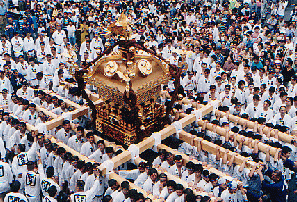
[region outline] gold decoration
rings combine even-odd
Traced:
[[[112,77],[117,71],[118,70],[118,66],[116,62],[112,61],[110,61],[105,65],[104,70],[104,75],[108,77]]]
[[[130,25],[128,21],[128,19],[124,13],[122,13],[119,17],[117,21],[109,25],[108,30],[112,33],[116,34],[117,36],[121,36],[125,38],[125,39],[129,39],[129,38],[131,34],[131,30]]]
[[[147,76],[152,73],[152,66],[150,62],[144,59],[143,59],[139,61],[138,61],[137,65],[139,70],[140,70],[141,73],[145,76]]]

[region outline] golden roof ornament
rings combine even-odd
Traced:
[[[116,35],[120,37],[124,37],[126,40],[129,39],[130,35],[131,35],[131,31],[130,24],[127,17],[124,13],[122,13],[117,20],[113,23],[109,25],[108,30]]]

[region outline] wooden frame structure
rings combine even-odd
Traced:
[[[216,116],[221,117],[227,116],[228,120],[242,125],[246,125],[247,127],[252,129],[262,127],[263,131],[265,134],[269,132],[272,136],[278,135],[280,140],[286,142],[290,142],[293,138],[292,136],[284,133],[281,133],[276,130],[271,130],[267,127],[229,114],[221,111],[215,110],[214,106],[220,104],[218,102],[206,105],[197,105],[197,103],[192,103],[188,100],[183,100],[184,103],[191,104],[195,109],[200,111],[202,117],[214,111]],[[226,150],[212,143],[195,136],[184,131],[179,131],[179,139],[192,145],[197,147],[200,143],[202,148],[202,149],[210,153],[215,153],[218,149],[222,151]],[[155,146],[159,149],[163,149],[176,155],[182,155],[184,164],[187,162],[192,161],[195,163],[202,163],[193,159],[188,156],[180,153],[162,144],[156,145],[154,137],[150,136],[134,146],[138,148],[140,154],[145,151],[154,147]],[[234,133],[210,123],[205,123],[200,119],[198,120],[194,114],[182,114],[181,118],[178,122],[181,124],[182,128],[196,121],[199,126],[205,125],[208,130],[213,131],[222,136],[225,136]],[[123,152],[110,160],[115,168],[133,159],[133,154],[128,150],[126,150],[122,147],[111,142],[104,140],[104,144],[107,146],[113,145],[115,151],[120,148]],[[90,108],[86,106],[81,106],[50,91],[45,91],[46,93],[64,100],[67,106],[71,106],[75,108],[75,110],[71,112],[64,112],[69,114],[72,120],[78,117],[88,114]],[[45,123],[47,130],[50,130],[62,124],[62,123],[66,116],[59,116],[37,105],[37,111],[41,111],[53,118],[53,119]],[[236,153],[230,152],[226,154],[229,161],[234,155],[234,163],[241,166],[244,162],[249,167],[254,166],[255,162],[251,161],[244,157]],[[48,137],[52,142],[56,142],[60,147],[64,147],[67,151],[78,157],[86,162],[90,162],[94,163],[94,161],[84,156],[53,137]],[[159,135],[162,141],[163,140],[170,136],[175,134],[177,130],[173,123],[159,131]],[[108,171],[104,164],[102,164],[98,167],[103,175],[108,174],[109,178],[117,180],[120,183],[126,180],[115,173]],[[270,147],[269,151],[271,155],[275,155],[277,149],[260,142],[257,143],[260,150],[265,153],[267,151],[267,147]],[[130,185],[131,189],[135,189],[139,192],[144,194],[144,196],[154,199],[153,195],[148,194],[142,189],[131,182]],[[217,170],[209,165],[205,167],[211,172],[216,174],[221,177],[231,177]],[[89,91],[86,91],[90,99],[95,102],[95,105],[103,101],[99,99],[99,97]],[[186,183],[180,179],[165,172],[170,180],[171,179],[181,184],[185,187],[189,187]],[[236,139],[245,138],[244,144],[247,145],[251,138],[249,138],[236,134]],[[27,123],[27,129],[30,131],[38,131],[35,127]],[[139,157],[133,160],[137,164],[144,160]],[[204,192],[193,192],[197,195],[203,196],[208,194]],[[103,138],[95,136],[96,141]],[[216,198],[212,197],[212,201],[216,201]],[[158,173],[162,172],[159,168]]]
[[[88,113],[89,108],[85,106],[81,106],[54,93],[49,91],[45,91],[46,93],[64,100],[66,103],[66,105],[71,105],[76,109],[71,112],[65,112],[67,113],[71,113],[72,120],[80,116],[85,115]],[[41,111],[47,115],[53,118],[53,119],[45,123],[48,131],[62,124],[63,120],[65,120],[64,116],[59,116],[37,105],[36,111]],[[131,152],[128,150],[124,150],[121,148],[123,151],[122,153],[112,158],[113,166],[115,168],[132,159]],[[58,140],[56,138],[47,136],[51,141],[57,143],[60,147],[64,147],[66,151],[71,153],[76,156],[78,156],[80,160],[84,160],[86,162],[90,162],[94,163],[95,161],[87,158]],[[135,145],[139,148],[139,154],[153,147],[155,143],[155,139],[152,137],[148,137],[143,141]],[[176,133],[176,129],[173,125],[169,125],[159,132],[162,140]],[[196,119],[195,115],[188,115],[181,119],[180,122],[183,127],[195,121]],[[135,189],[141,193],[143,193],[145,197],[150,197],[148,198],[155,199],[152,195],[148,194],[142,189],[138,187],[135,184],[131,183],[130,184],[131,189]],[[203,116],[204,116],[213,111],[213,106],[207,105],[200,109]],[[168,178],[180,183],[186,188],[188,187],[187,183],[176,177],[166,173]],[[124,179],[115,173],[108,173],[110,179],[114,179],[121,183]],[[96,103],[100,103],[102,101],[92,93],[88,92],[88,94],[92,99],[96,100]],[[27,129],[31,131],[39,131],[33,126],[27,123]],[[102,163],[99,167],[103,175],[106,175],[106,169]],[[209,194],[205,192],[195,192],[194,194],[204,196]],[[137,164],[143,160],[139,158],[133,161]],[[216,170],[211,170],[220,176],[224,175]],[[114,145],[116,144],[105,141],[105,145]],[[102,139],[96,135],[95,139],[97,140]],[[189,160],[183,154],[184,159]],[[215,196],[211,198],[215,201]],[[163,171],[158,169],[159,173]],[[162,145],[158,146],[162,148]],[[210,169],[210,166],[206,167]],[[113,147],[118,148],[119,146]]]

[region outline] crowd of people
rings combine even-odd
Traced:
[[[228,202],[256,201],[293,202],[297,200],[296,166],[297,96],[296,53],[297,33],[296,28],[297,6],[290,13],[286,12],[289,2],[284,0],[267,1],[251,0],[243,0],[199,1],[195,0],[177,1],[156,0],[140,1],[121,1],[117,0],[105,1],[36,1],[10,0],[0,2],[0,25],[1,39],[0,48],[0,116],[1,120],[0,129],[0,186],[1,200],[7,201],[52,202],[59,201],[148,202],[154,200],[170,202],[188,202],[199,201],[204,202],[212,200]],[[228,116],[218,118],[213,114],[203,117],[203,125],[193,124],[184,129],[194,137],[200,137],[196,147],[180,140],[175,136],[165,143],[196,160],[185,163],[182,155],[175,155],[165,150],[142,157],[147,161],[139,164],[125,163],[113,171],[128,180],[119,183],[114,179],[109,180],[102,176],[98,167],[123,151],[110,147],[106,147],[103,140],[95,141],[101,133],[90,127],[90,119],[88,115],[69,121],[65,115],[75,109],[63,100],[63,98],[84,106],[86,102],[76,91],[76,82],[72,74],[74,67],[86,67],[108,48],[114,45],[120,39],[114,33],[110,33],[107,27],[118,19],[122,12],[127,16],[131,30],[131,39],[161,56],[171,64],[183,69],[178,89],[175,89],[177,80],[171,78],[167,85],[162,86],[159,102],[166,106],[173,93],[178,90],[178,99],[174,105],[175,114],[171,116],[172,121],[178,121],[182,112],[190,113],[194,110],[191,105],[183,103],[184,98],[194,103],[206,104],[216,100],[221,102],[220,110],[227,112]],[[228,118],[229,114],[243,118],[287,134],[293,137],[292,142],[282,141],[277,133],[273,136],[263,131],[263,126],[251,129],[244,125],[230,122]],[[55,118],[52,116],[64,116],[63,125],[48,131],[44,123]],[[86,162],[53,141],[48,137],[53,137],[59,142],[87,157],[97,163]],[[130,188],[132,182],[154,197],[145,198],[142,193]],[[216,151],[212,153],[204,150],[202,140],[215,145]],[[218,126],[231,132],[226,136],[222,136],[215,131]],[[173,180],[168,180],[169,175],[179,178],[190,188],[187,188]],[[208,170],[209,165],[227,175],[221,177],[215,172]],[[28,125],[38,128],[38,134],[30,132]],[[96,93],[96,86],[86,85],[87,89]],[[246,159],[240,164],[235,160],[237,156]],[[265,151],[259,149],[260,143],[268,146]],[[209,123],[213,125],[213,131],[206,128]],[[203,194],[195,195],[193,191],[203,191]],[[250,168],[248,161],[255,162]],[[271,151],[276,149],[275,155],[271,155]],[[193,163],[197,160],[204,163]]]

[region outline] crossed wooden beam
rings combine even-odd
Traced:
[[[49,91],[45,91],[46,93],[57,97],[64,100],[67,106],[72,106],[76,109],[70,113],[72,114],[72,119],[84,115],[88,112],[88,107],[81,106],[54,93]],[[43,111],[47,115],[53,118],[52,120],[46,123],[47,129],[50,130],[62,124],[64,118],[63,116],[59,116],[39,106],[38,106],[36,111]],[[111,159],[114,168],[119,166],[126,162],[131,160],[131,152],[122,148],[123,152]],[[67,152],[69,152],[78,157],[86,162],[95,162],[82,155],[78,152],[69,147],[63,143],[58,141],[53,137],[49,137],[52,142],[56,142],[60,147],[64,147]],[[140,154],[146,150],[151,148],[154,146],[155,138],[149,137],[136,145],[139,149]],[[165,139],[176,132],[174,125],[170,125],[160,131],[161,139]],[[180,120],[183,127],[191,123],[196,120],[195,115],[189,115]],[[140,192],[144,194],[145,197],[148,197],[153,199],[153,195],[148,194],[142,189],[138,187],[135,184],[131,183],[130,184],[131,189],[135,189]],[[173,180],[184,185],[185,189],[188,187],[187,183],[183,181],[177,177],[166,173],[169,179]],[[207,105],[207,106],[200,108],[203,116],[211,112],[213,107],[211,105]],[[125,179],[114,173],[109,173],[109,178],[117,180],[120,184]],[[99,167],[103,175],[107,174],[106,169],[102,163]],[[195,192],[196,195],[200,195],[204,196],[209,194],[204,192]],[[29,129],[37,130],[34,126],[27,124],[27,128]],[[111,143],[105,140],[105,146],[116,145],[113,143]],[[137,164],[144,160],[137,158],[134,162]],[[189,159],[184,154],[183,157],[186,163]],[[215,170],[212,171],[215,172],[222,176],[222,172]],[[98,103],[103,102],[97,98],[96,101]],[[96,135],[95,140],[102,139]],[[96,98],[96,96],[92,96],[89,91],[91,98]],[[162,172],[160,169],[158,172]],[[119,146],[113,147],[118,148]],[[162,145],[159,146],[162,147]],[[210,168],[210,166],[207,167]]]
[[[204,140],[191,134],[181,131],[179,134],[179,139],[188,143],[193,146],[198,146],[198,142],[202,146],[202,150],[212,153],[216,153],[218,146],[210,142]],[[79,105],[62,97],[55,93],[48,91],[44,91],[48,94],[58,97],[59,99],[63,99],[67,106],[73,106],[76,110],[66,113],[71,113],[72,120],[88,113],[88,107]],[[53,118],[53,119],[45,124],[48,130],[50,130],[62,124],[64,118],[63,116],[59,116],[41,107],[37,106],[37,111],[42,111],[47,115]],[[122,148],[123,152],[111,159],[113,167],[117,167],[132,159],[130,151]],[[151,136],[136,145],[139,150],[139,154],[155,146],[155,138]],[[86,162],[95,162],[77,152],[63,143],[58,141],[54,137],[50,137],[52,142],[57,142],[58,145],[65,148],[69,152],[78,157]],[[159,131],[162,140],[176,133],[176,127],[172,124]],[[185,163],[191,160],[195,163],[201,163],[192,159],[186,155],[177,152],[162,144],[157,145],[158,149],[163,149],[176,155],[182,155],[184,162]],[[246,121],[246,126],[250,128],[255,128],[255,123],[232,115],[228,115],[229,121],[233,121],[243,125]],[[209,130],[214,131],[220,135],[226,136],[228,134],[233,133],[223,128],[216,126],[214,130],[214,125],[206,122],[206,128]],[[234,164],[240,165],[245,162],[249,167],[253,166],[255,162],[247,160],[247,158],[235,153],[234,156]],[[184,114],[182,119],[179,120],[183,128],[197,120],[195,114],[186,115]],[[214,108],[213,106],[208,104],[201,107],[200,109],[202,117],[212,112]],[[144,194],[144,196],[153,199],[153,195],[147,194],[143,189],[130,182],[130,187]],[[166,173],[168,178],[184,185],[184,187],[188,187],[187,183],[176,177]],[[207,169],[221,177],[227,176],[226,174],[215,169],[208,165],[207,164]],[[126,180],[115,173],[109,173],[109,178],[117,180],[120,183]],[[90,98],[97,103],[103,102],[97,95],[87,91]],[[279,138],[289,143],[291,137],[284,133],[284,134],[278,132]],[[265,152],[268,145],[259,142],[259,150]],[[112,146],[117,150],[119,146],[104,140],[104,144],[107,146]],[[105,165],[101,164],[99,168],[104,175],[107,174]],[[27,124],[27,129],[31,131],[37,131],[36,127]],[[216,116],[227,116],[227,113],[216,111]],[[271,147],[269,151],[272,156],[276,153],[276,149]],[[196,195],[208,195],[204,192],[195,192]],[[143,160],[138,157],[135,161],[136,165]],[[203,125],[205,121],[200,120],[196,123]],[[231,152],[227,153],[228,159],[232,158]],[[95,136],[95,140],[103,139],[101,137]],[[192,106],[197,108],[198,105],[194,103]],[[236,138],[241,138],[241,135],[236,135]],[[244,143],[245,144],[249,143],[247,139]],[[264,128],[264,133],[268,130]],[[219,148],[219,150],[224,150],[223,148]],[[259,123],[257,127],[261,127]],[[162,172],[159,169],[158,172]]]
[[[221,111],[216,111],[216,116],[221,117],[226,117],[229,121],[240,124],[241,125],[245,125],[249,128],[251,129],[255,129],[256,128],[257,130],[262,129],[263,133],[267,135],[269,135],[273,137],[278,136],[280,140],[287,143],[291,143],[291,142],[294,138],[294,136],[286,133],[280,132],[280,131],[276,129],[272,129],[264,125],[260,124],[259,124],[256,122],[250,121],[246,119]]]

